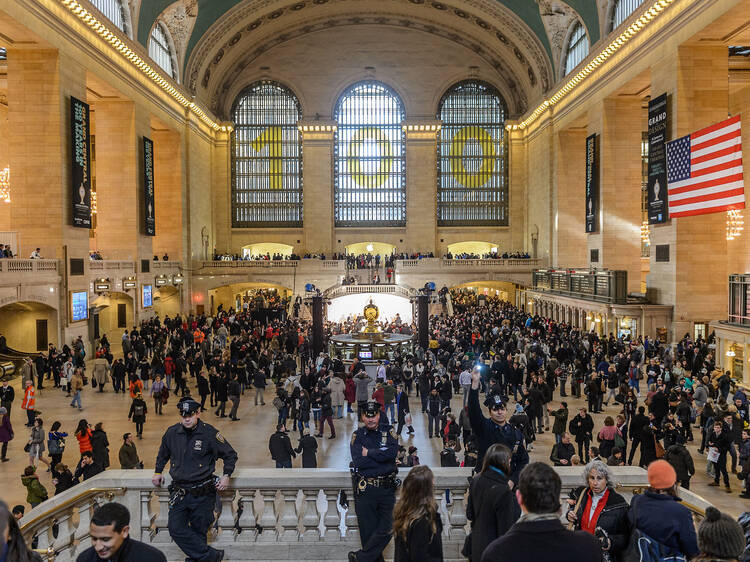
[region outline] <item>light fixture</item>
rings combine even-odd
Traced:
[[[91,192],[91,214],[96,216],[98,207],[97,202],[97,193],[96,191],[92,189]]]
[[[649,225],[648,221],[643,221],[641,228],[641,239],[643,244],[648,245],[650,244],[650,238]]]
[[[601,317],[597,316],[594,321],[598,323],[602,322],[601,321]]]
[[[726,353],[726,356],[729,357],[735,357],[736,355],[735,351],[733,349],[729,349]]]
[[[166,276],[167,275],[162,274],[155,277],[155,285],[158,286],[163,286],[167,284],[168,280]]]
[[[0,170],[0,201],[4,201],[6,203],[11,203],[10,188],[10,171],[9,166],[5,168]]]
[[[741,210],[727,210],[726,227],[726,240],[730,241],[740,236],[744,228],[744,219]]]
[[[591,314],[587,314],[585,318],[586,318],[587,321],[591,321],[592,319],[592,318]]]
[[[528,301],[527,304],[529,305],[533,305],[533,301]]]
[[[367,252],[372,252],[374,248],[372,244],[367,244],[366,249]]]
[[[184,277],[180,274],[175,274],[172,279],[172,283],[175,285],[179,285],[183,283],[184,281]]]
[[[135,289],[137,285],[135,276],[131,276],[124,279],[123,278],[122,285],[124,290],[126,290]]]

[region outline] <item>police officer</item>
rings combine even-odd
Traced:
[[[522,469],[529,463],[529,459],[522,432],[507,422],[506,400],[499,394],[489,396],[489,404],[490,418],[485,418],[481,411],[479,400],[479,388],[481,384],[481,373],[479,368],[475,366],[472,372],[472,381],[468,401],[468,414],[472,430],[476,437],[478,452],[476,467],[482,467],[484,454],[493,443],[501,443],[507,446],[512,452],[510,481],[511,485],[518,482],[518,478]]]
[[[362,549],[348,554],[349,562],[383,562],[382,552],[391,540],[393,523],[393,510],[395,503],[395,490],[399,484],[395,460],[398,452],[398,440],[395,432],[390,425],[380,423],[380,405],[376,402],[368,402],[361,412],[364,425],[353,433],[350,444],[353,469],[353,482],[355,489],[355,509],[358,520]]]
[[[207,532],[214,520],[214,509],[217,491],[227,489],[238,455],[217,429],[199,420],[200,404],[188,395],[180,399],[177,405],[182,421],[168,428],[163,437],[156,461],[155,473],[151,480],[155,486],[161,486],[164,481],[163,470],[169,460],[172,483],[169,487],[170,495],[170,506],[168,524],[170,536],[188,557],[188,561],[218,562],[224,558],[224,551],[211,548],[207,544]],[[223,459],[223,475],[219,480],[213,475],[216,458]]]

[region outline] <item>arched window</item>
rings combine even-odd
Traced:
[[[126,7],[122,0],[90,0],[92,4],[122,31],[129,35],[129,30],[127,27],[128,20],[126,12]]]
[[[621,24],[642,4],[643,0],[614,0],[614,5],[611,14],[611,26],[610,30],[614,30]]]
[[[569,73],[588,55],[589,47],[587,38],[584,27],[580,22],[576,22],[569,36],[566,51],[564,71],[564,76]]]
[[[148,48],[150,58],[171,77],[176,80],[177,78],[173,61],[174,54],[170,45],[166,32],[161,23],[157,22],[154,26],[149,41]]]
[[[507,137],[505,132],[506,106],[501,96],[493,86],[477,81],[464,81],[453,86],[444,95],[440,103],[437,116],[442,122],[438,146],[438,224],[444,226],[471,225],[508,225]]]
[[[336,226],[404,226],[406,220],[405,159],[405,135],[401,125],[405,115],[402,101],[389,87],[376,82],[362,82],[353,85],[346,90],[338,101],[335,112],[337,131],[335,136],[334,179],[334,213]]]
[[[301,137],[297,124],[302,115],[298,98],[285,86],[269,81],[260,81],[251,85],[241,92],[235,101],[232,111],[234,130],[232,137],[232,227],[302,227],[302,152]]]

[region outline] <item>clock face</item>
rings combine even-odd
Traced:
[[[374,321],[378,318],[379,312],[377,307],[373,304],[368,304],[364,309],[364,315],[367,321]]]

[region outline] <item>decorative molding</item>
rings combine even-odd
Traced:
[[[554,81],[554,67],[538,37],[509,9],[492,0],[462,0],[461,7],[472,7],[483,16],[477,17],[464,10],[439,2],[428,3],[417,0],[392,0],[394,4],[425,9],[431,8],[437,10],[442,20],[449,16],[456,19],[473,21],[484,33],[485,39],[479,44],[478,34],[464,40],[471,40],[490,57],[516,59],[524,66],[532,87],[539,83],[541,91],[546,91]],[[359,0],[316,0],[298,1],[285,7],[279,6],[288,0],[256,0],[237,6],[218,19],[201,38],[190,56],[186,66],[186,83],[191,92],[196,92],[199,80],[202,87],[207,88],[213,71],[225,56],[228,50],[239,42],[243,34],[253,32],[261,26],[306,8],[334,4],[352,4]],[[355,16],[351,16],[349,24],[365,23],[359,7]],[[387,18],[382,11],[372,14],[376,19],[375,23],[386,23]],[[401,24],[407,28],[412,24],[413,18],[400,14]],[[448,27],[445,21],[436,21],[436,29]],[[264,15],[260,15],[264,9],[277,8]],[[277,35],[286,35],[287,28],[280,32],[276,31]],[[222,39],[231,34],[229,41]],[[461,33],[453,33],[461,38]],[[489,42],[486,35],[492,38]]]
[[[536,0],[539,7],[540,15],[545,26],[552,50],[556,73],[560,74],[562,66],[562,59],[565,48],[565,41],[572,23],[578,18],[576,12],[567,4],[559,0]]]
[[[161,21],[165,24],[169,31],[173,40],[178,62],[178,68],[183,69],[188,43],[197,19],[198,11],[198,0],[179,0],[166,8],[157,21]]]

